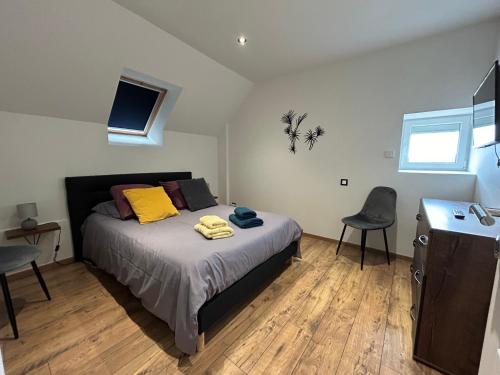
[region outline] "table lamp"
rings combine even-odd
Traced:
[[[38,222],[32,218],[38,216],[37,208],[36,203],[31,203],[17,204],[17,209],[19,218],[23,220],[21,223],[21,228],[25,230],[32,230],[37,227]]]

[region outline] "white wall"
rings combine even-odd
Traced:
[[[340,218],[358,211],[371,188],[378,185],[394,186],[398,193],[397,225],[390,230],[390,246],[401,254],[411,256],[415,227],[415,216],[421,196],[457,200],[471,200],[473,195],[475,176],[460,174],[410,174],[398,173],[398,161],[403,114],[408,113],[471,106],[471,94],[492,62],[497,26],[490,22],[389,48],[255,86],[243,104],[237,117],[230,125],[230,189],[231,201],[259,209],[285,213],[297,219],[306,232],[338,239],[342,228]],[[310,114],[302,126],[302,130],[321,124],[328,132],[310,152],[301,144],[296,156],[287,152],[288,141],[283,131],[284,125],[280,123],[280,115],[290,109]],[[369,233],[368,246],[383,248],[382,233]],[[383,150],[396,150],[396,159],[383,159]],[[347,241],[359,242],[359,232],[347,234]],[[339,180],[344,177],[350,179],[348,188],[339,186]]]
[[[16,204],[33,201],[37,202],[39,214],[38,222],[59,221],[63,228],[63,243],[59,256],[63,258],[72,256],[72,250],[67,211],[64,184],[64,177],[69,176],[147,172],[178,171],[192,171],[194,176],[206,178],[214,193],[218,193],[218,146],[216,137],[166,131],[164,145],[160,147],[110,146],[107,141],[107,130],[105,125],[46,117],[21,114],[0,111],[0,169],[1,173],[0,194],[0,232],[20,225],[16,213]],[[41,246],[43,253],[39,262],[43,264],[49,262],[51,258],[55,239],[53,234],[44,236]],[[0,239],[0,243],[5,244],[23,243],[23,241],[6,241],[2,233]]]
[[[228,169],[227,171],[228,159],[227,151],[228,145],[228,125],[226,124],[223,130],[219,133],[218,137],[218,170],[219,174],[218,183],[218,187],[219,197],[218,202],[224,204],[228,203],[228,188],[227,190],[228,181],[227,177]]]
[[[110,0],[18,0],[14,1],[0,1],[0,49],[1,53],[0,76],[0,110],[70,119],[95,123],[106,123],[111,109],[117,84],[124,67],[182,87],[182,92],[168,120],[166,129],[201,134],[216,135],[234,114],[251,87],[251,82],[128,10]]]
[[[487,206],[500,208],[500,169],[496,167],[497,159],[494,155],[492,147],[475,150],[473,152],[475,173],[477,173],[477,178],[475,192],[475,200],[480,202]],[[500,265],[497,261],[497,268],[490,306],[484,341],[479,373],[480,375],[500,374],[500,359],[497,353],[497,349],[500,349],[500,290],[499,286],[500,272]],[[497,59],[500,59],[500,21],[498,27]]]

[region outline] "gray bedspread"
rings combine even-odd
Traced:
[[[185,353],[192,354],[196,353],[196,339],[198,331],[197,313],[200,307],[216,294],[226,289],[254,268],[285,248],[292,242],[300,238],[302,230],[295,221],[285,216],[258,211],[258,216],[264,220],[264,226],[250,229],[241,229],[230,223],[235,232],[233,237],[216,240],[207,240],[192,228],[202,215],[217,215],[227,220],[234,207],[220,205],[194,212],[182,210],[180,216],[170,218],[151,224],[141,225],[135,220],[123,221],[95,213],[89,216],[82,227],[84,256],[94,261],[98,267],[114,275],[120,283],[128,286],[133,294],[140,299],[145,308],[166,322],[175,333],[176,346]]]

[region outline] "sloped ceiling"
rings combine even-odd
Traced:
[[[500,0],[260,0],[114,0],[219,62],[254,81],[260,81],[372,50],[457,28],[500,14]],[[249,38],[246,48],[238,48],[235,42],[239,33],[243,33]]]
[[[183,91],[167,122],[166,130],[173,130],[211,135],[217,134],[235,113],[253,83],[211,59],[138,16],[109,0],[46,0],[42,1],[17,0],[0,2],[0,110],[106,124],[113,101],[117,83],[123,68],[129,68],[182,87]]]

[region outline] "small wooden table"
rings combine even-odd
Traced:
[[[32,230],[25,230],[21,228],[9,230],[5,232],[5,235],[7,240],[19,238],[23,237],[29,244],[34,245],[38,245],[40,239],[42,234],[55,231],[60,231],[61,229],[60,225],[55,222],[51,222],[43,224],[37,225],[37,227]],[[29,239],[32,238],[32,240]]]

